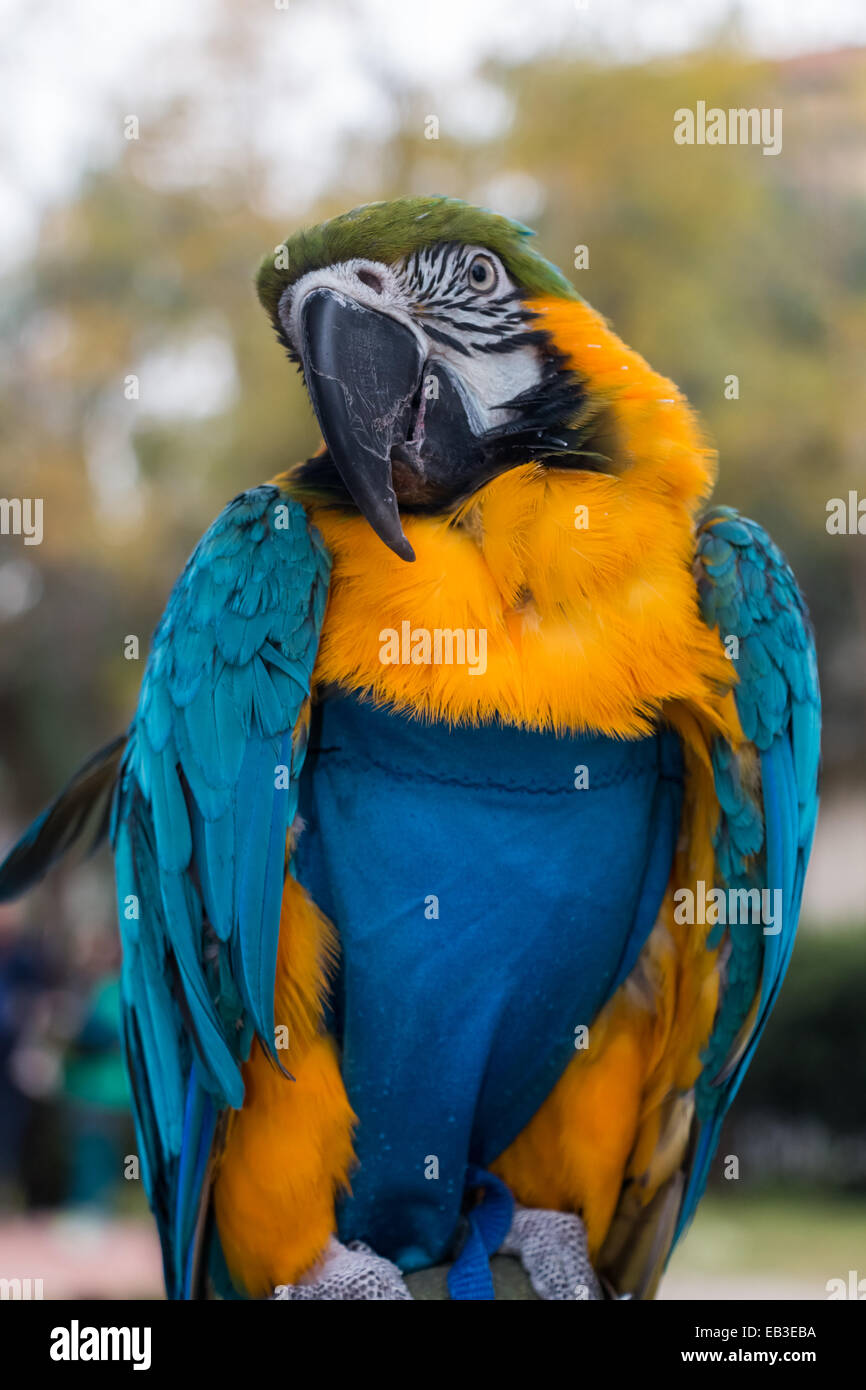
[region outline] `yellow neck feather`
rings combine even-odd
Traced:
[[[692,571],[695,513],[712,488],[715,455],[703,444],[691,412],[678,390],[617,339],[593,310],[576,301],[546,300],[533,305],[558,348],[583,378],[608,419],[607,439],[616,452],[611,474],[523,465],[495,479],[451,517],[407,516],[403,524],[418,559],[408,565],[387,550],[360,516],[322,505],[309,510],[334,558],[331,592],[316,670],[316,681],[338,685],[422,716],[464,723],[499,719],[529,727],[637,736],[677,705],[716,727],[731,722],[732,703],[724,698],[735,678],[716,634],[709,633],[699,614]],[[475,666],[425,660],[424,632],[434,655],[436,630],[474,634]],[[482,632],[486,649],[483,671],[479,659]],[[413,649],[420,660],[400,662]]]

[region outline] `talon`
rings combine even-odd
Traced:
[[[548,1301],[564,1301],[603,1300],[603,1292],[589,1260],[586,1231],[581,1219],[577,1214],[516,1206],[512,1224],[500,1252],[518,1257],[539,1297]]]
[[[299,1283],[276,1286],[270,1301],[351,1300],[382,1300],[411,1301],[412,1297],[397,1266],[376,1254],[369,1246],[360,1241],[353,1241],[344,1246],[333,1237],[323,1256]]]

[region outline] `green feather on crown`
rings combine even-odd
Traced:
[[[310,229],[298,231],[262,262],[257,277],[258,298],[276,324],[278,303],[285,289],[307,272],[360,256],[389,265],[425,246],[438,242],[455,242],[483,246],[498,256],[515,282],[530,296],[552,295],[579,299],[576,291],[557,268],[526,244],[533,231],[514,220],[448,196],[405,197],[391,201],[365,204]]]

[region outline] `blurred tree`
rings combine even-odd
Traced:
[[[627,340],[686,389],[722,452],[718,498],[756,514],[787,549],[807,591],[818,630],[827,702],[826,764],[830,776],[852,775],[866,750],[862,693],[866,682],[866,567],[862,537],[827,535],[825,502],[862,484],[862,394],[857,391],[864,342],[864,170],[859,156],[866,116],[863,52],[768,64],[723,51],[633,67],[590,65],[573,57],[486,72],[506,119],[482,139],[443,116],[438,140],[425,139],[425,121],[437,99],[387,73],[393,131],[356,129],[316,206],[288,212],[287,222],[313,221],[360,201],[410,191],[441,191],[495,204],[536,224],[542,245]],[[91,748],[123,726],[133,706],[149,639],[171,583],[203,528],[229,497],[312,450],[317,434],[297,373],[281,360],[251,287],[257,259],[291,229],[262,212],[271,171],[243,123],[203,181],[192,156],[197,97],[192,85],[187,101],[153,114],[111,169],[86,177],[73,201],[47,218],[29,260],[8,280],[0,325],[1,491],[45,498],[45,541],[39,549],[7,536],[0,551],[0,706],[6,815],[21,820]],[[784,112],[784,151],[766,158],[757,147],[683,147],[673,143],[674,110],[700,101],[723,106],[779,106]],[[238,118],[254,85],[266,31],[227,5],[216,55]],[[124,660],[124,638],[139,637],[140,660]],[[589,267],[571,270],[577,245],[588,246]],[[739,377],[739,400],[725,399],[725,377]]]

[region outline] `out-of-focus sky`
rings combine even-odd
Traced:
[[[861,0],[601,0],[338,0],[326,6],[312,0],[244,0],[248,62],[221,62],[221,38],[230,12],[235,43],[239,0],[139,0],[132,5],[110,0],[0,0],[0,268],[11,266],[29,251],[45,206],[69,196],[84,169],[112,162],[119,151],[123,116],[134,113],[143,122],[179,102],[188,105],[183,140],[153,163],[151,175],[155,187],[206,183],[213,167],[256,156],[267,169],[267,211],[301,210],[325,188],[343,139],[356,130],[389,132],[396,123],[395,95],[408,89],[430,92],[435,113],[457,133],[484,139],[509,118],[506,99],[482,69],[484,62],[564,51],[620,62],[691,50],[724,34],[755,52],[780,55],[866,43],[866,4]]]

